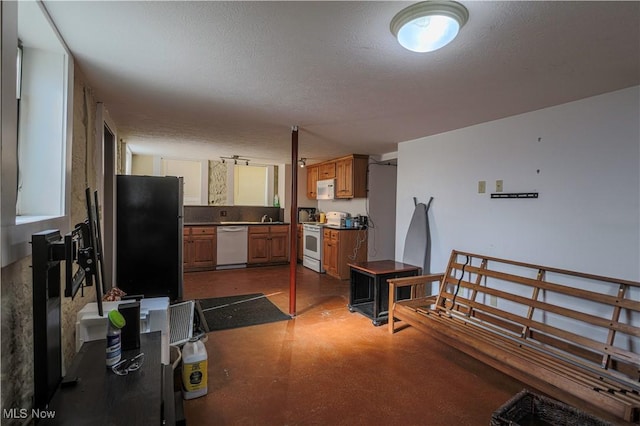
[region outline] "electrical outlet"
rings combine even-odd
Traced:
[[[227,211],[223,210],[220,211],[220,216],[222,217],[226,217],[227,215]]]
[[[496,180],[496,192],[502,192],[503,190],[503,180]]]
[[[479,181],[478,184],[478,193],[485,193],[486,191],[486,181]]]
[[[495,307],[497,306],[497,296],[493,295],[489,295],[489,305]]]

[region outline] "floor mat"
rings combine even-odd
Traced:
[[[198,300],[209,331],[221,330],[237,328],[292,319],[289,315],[285,314],[262,293],[215,298],[203,299]]]

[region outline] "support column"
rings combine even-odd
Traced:
[[[292,130],[291,153],[291,162],[292,166],[291,175],[291,192],[290,215],[290,276],[289,281],[290,285],[289,306],[289,313],[292,317],[296,315],[296,281],[297,253],[297,223],[298,219],[297,210],[297,197],[298,175],[297,165],[298,153],[298,127],[293,125]]]

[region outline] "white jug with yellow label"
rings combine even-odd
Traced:
[[[207,394],[207,366],[208,368],[207,352],[203,343],[197,338],[193,338],[184,345],[182,352],[182,363],[183,399],[193,399]]]

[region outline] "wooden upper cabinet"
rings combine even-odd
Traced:
[[[368,156],[360,155],[352,155],[335,160],[336,168],[336,185],[335,198],[365,198],[367,195],[367,178]]]
[[[317,181],[327,179],[336,179],[335,190],[335,198],[367,198],[367,180],[368,156],[363,155],[354,154],[322,163],[311,165],[307,167],[307,198],[312,199],[317,199]]]
[[[307,198],[312,199],[317,199],[317,184],[319,173],[319,169],[317,165],[307,165]]]
[[[336,164],[334,161],[322,163],[318,165],[318,180],[332,179],[336,178]]]

